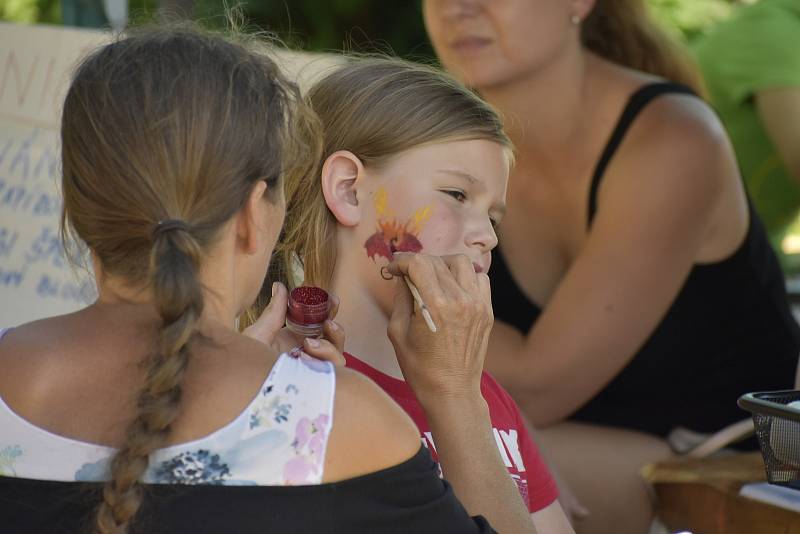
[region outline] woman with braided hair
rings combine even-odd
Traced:
[[[317,119],[268,57],[242,44],[186,27],[134,33],[89,55],[78,68],[65,100],[61,127],[64,201],[63,228],[83,242],[91,253],[99,297],[84,310],[0,331],[0,530],[18,532],[398,532],[490,532],[484,519],[470,517],[438,474],[409,417],[370,381],[323,360],[341,357],[342,329],[328,320],[325,340],[305,341],[304,351],[323,359],[280,354],[277,327],[269,345],[239,334],[236,319],[254,301],[285,218],[281,176],[306,171],[293,162],[313,162],[319,157]],[[286,311],[286,288],[275,285],[274,302],[260,326],[282,325]]]

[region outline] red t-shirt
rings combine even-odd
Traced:
[[[557,487],[535,444],[526,430],[517,405],[510,396],[488,373],[484,372],[481,381],[481,390],[489,409],[494,437],[502,459],[526,502],[531,513],[541,510],[554,502],[558,496]],[[374,368],[350,354],[345,352],[346,366],[369,377],[393,398],[409,415],[420,430],[422,442],[429,450],[434,460],[438,461],[435,444],[424,413],[411,388],[405,381],[394,378]]]

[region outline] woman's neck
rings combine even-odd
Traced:
[[[210,269],[206,265],[201,271],[199,283],[204,289],[204,298],[202,318],[204,323],[224,325],[228,328],[235,329],[237,313],[235,302],[236,289],[235,284],[235,267],[229,262],[224,265],[227,269],[220,268]],[[95,277],[98,294],[94,307],[100,309],[138,309],[145,313],[157,314],[153,290],[147,286],[139,287],[132,286],[124,280],[118,277],[110,276],[104,272],[98,261],[94,261],[94,267]]]
[[[393,346],[388,338],[387,331],[389,319],[385,311],[364,284],[354,283],[346,268],[337,268],[330,291],[340,299],[340,303],[336,321],[344,327],[346,336],[345,347],[347,351],[381,372],[398,379],[403,379]]]
[[[569,50],[529,75],[504,84],[480,89],[482,97],[503,112],[507,129],[521,154],[551,156],[555,154],[567,154],[574,145],[576,139],[584,129],[591,98],[596,89],[590,82],[597,58],[577,47]]]

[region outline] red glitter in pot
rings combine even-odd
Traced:
[[[307,337],[319,337],[322,332],[322,324],[328,317],[330,309],[330,302],[328,293],[321,288],[309,286],[301,286],[291,291],[288,304],[287,326],[294,331]]]

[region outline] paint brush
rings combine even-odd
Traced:
[[[427,325],[431,332],[435,333],[437,332],[437,328],[431,316],[429,311],[422,298],[417,288],[407,275],[403,275],[404,280],[410,291],[415,301],[420,308],[423,317]]]

